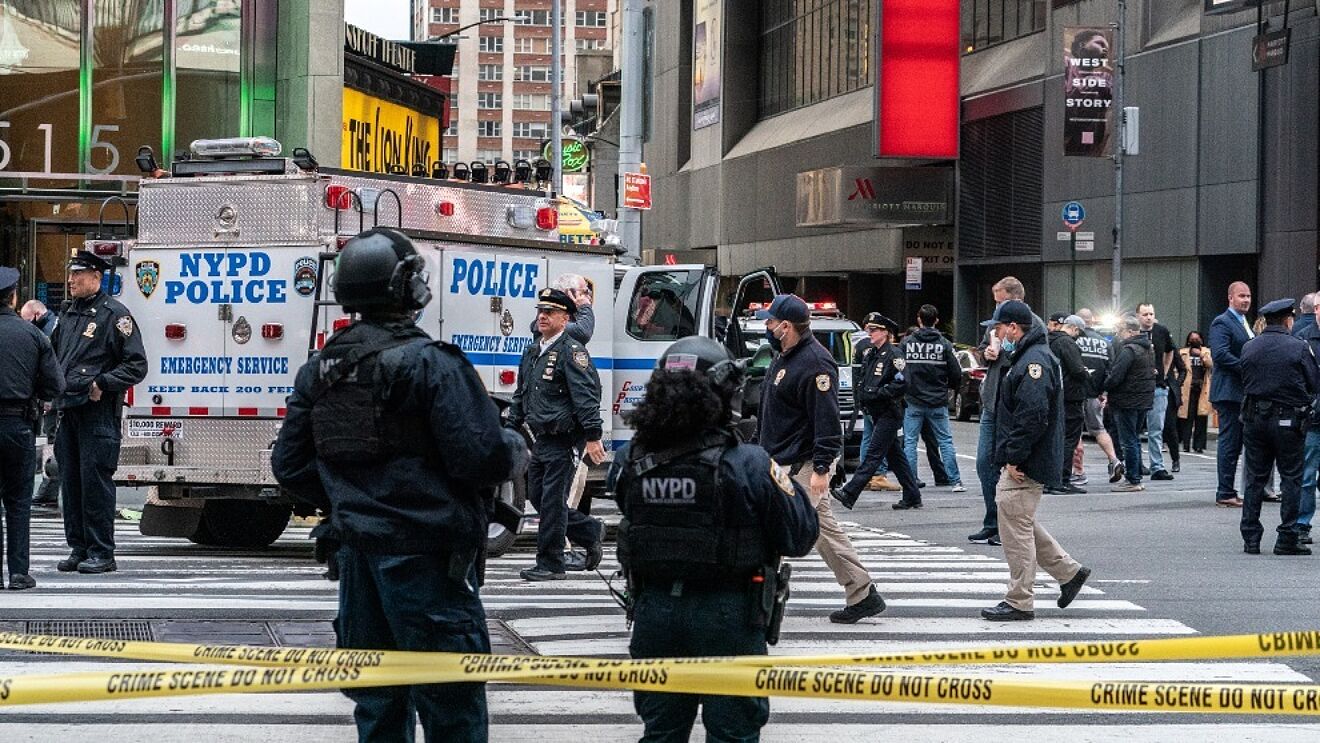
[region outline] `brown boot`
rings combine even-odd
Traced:
[[[902,490],[901,486],[891,482],[883,475],[876,475],[870,479],[867,486],[867,490],[876,491],[883,491],[896,492]]]

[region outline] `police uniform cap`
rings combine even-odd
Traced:
[[[1057,324],[1063,324],[1068,317],[1068,313],[1061,312],[1057,312],[1049,315],[1049,322]]]
[[[863,328],[868,331],[874,327],[887,329],[892,335],[898,332],[898,325],[895,321],[879,312],[870,312],[864,319],[863,324]]]
[[[68,269],[71,271],[90,270],[104,273],[111,269],[111,264],[100,257],[86,250],[80,250],[69,260]]]
[[[541,310],[560,310],[574,316],[577,311],[577,304],[566,293],[558,289],[549,288],[539,291],[536,309]]]
[[[803,299],[793,294],[780,294],[775,297],[767,309],[756,311],[755,317],[762,320],[772,319],[794,323],[807,323],[810,318],[809,308]]]
[[[1291,298],[1285,298],[1272,301],[1264,305],[1260,310],[1261,314],[1266,316],[1281,315],[1289,315],[1294,314],[1294,300]]]
[[[20,275],[18,270],[10,267],[0,267],[0,291],[7,290],[15,286],[19,282]]]

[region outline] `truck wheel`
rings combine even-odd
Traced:
[[[486,547],[487,557],[499,557],[511,548],[518,534],[510,531],[500,524],[490,523],[488,530],[488,537]],[[522,512],[525,506],[526,498],[526,481],[525,476],[520,476],[501,485],[497,495],[499,499],[513,506],[517,511]]]
[[[288,523],[292,510],[289,505],[278,505],[249,500],[221,499],[206,502],[197,530],[188,538],[194,543],[228,548],[253,549],[269,546],[282,534]]]
[[[971,416],[970,409],[965,405],[962,391],[955,392],[954,403],[954,416],[957,421],[969,421]]]

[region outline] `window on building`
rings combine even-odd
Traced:
[[[604,11],[577,11],[576,16],[575,25],[581,27],[599,27],[604,28],[607,24],[607,13]]]
[[[532,162],[541,157],[540,151],[532,149],[515,149],[512,154],[514,161],[519,160],[525,160]]]
[[[499,53],[504,51],[504,40],[503,36],[481,36],[479,40],[479,51],[489,53]]]
[[[502,136],[502,122],[498,120],[482,120],[478,122],[478,136],[485,137],[498,137]]]
[[[546,66],[520,65],[515,68],[515,81],[534,82],[550,82],[551,76],[551,69]]]
[[[451,109],[451,119],[449,127],[443,131],[445,136],[457,137],[459,133],[458,128],[458,113],[456,109]]]
[[[550,39],[545,38],[521,37],[514,40],[514,49],[515,53],[528,54],[549,54]]]
[[[478,80],[483,81],[501,81],[503,78],[503,66],[495,64],[480,64],[478,70]]]
[[[760,25],[761,49],[759,113],[764,117],[805,106],[869,86],[875,78],[871,63],[872,12],[874,0],[817,0],[807,3],[790,0],[766,0],[762,5]],[[713,53],[720,54],[719,45],[715,45]]]
[[[601,39],[583,38],[579,37],[575,39],[576,49],[580,51],[597,50],[606,48],[606,43],[605,39]]]
[[[994,258],[1040,256],[1042,237],[1045,109],[1036,107],[965,123],[961,129],[960,185],[958,225],[958,258]]]
[[[548,125],[543,122],[514,122],[513,127],[513,136],[519,138],[545,139],[548,135]]]
[[[967,53],[1044,30],[1047,7],[1046,0],[961,0],[961,16],[963,49]]]
[[[520,25],[527,25],[548,26],[550,23],[550,11],[546,10],[514,10],[514,22]]]
[[[492,149],[480,149],[476,151],[476,160],[486,163],[492,163],[497,160],[503,159],[503,154],[502,150]]]
[[[477,96],[477,104],[479,109],[492,110],[497,110],[502,108],[502,94],[495,92],[479,92]]]
[[[550,96],[545,94],[515,94],[513,100],[513,108],[523,110],[546,111],[550,110],[551,106]]]
[[[436,24],[458,24],[459,8],[443,7],[441,8],[431,8],[431,23]]]
[[[494,8],[484,7],[479,9],[479,21],[489,21],[503,17],[501,8]]]

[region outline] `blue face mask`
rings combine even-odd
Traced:
[[[1001,346],[1003,354],[1011,355],[1014,351],[1016,347],[1016,343],[1012,340],[1004,339]]]
[[[779,338],[775,336],[773,332],[767,329],[765,332],[765,337],[767,340],[773,351],[777,353],[782,352],[782,344]]]

